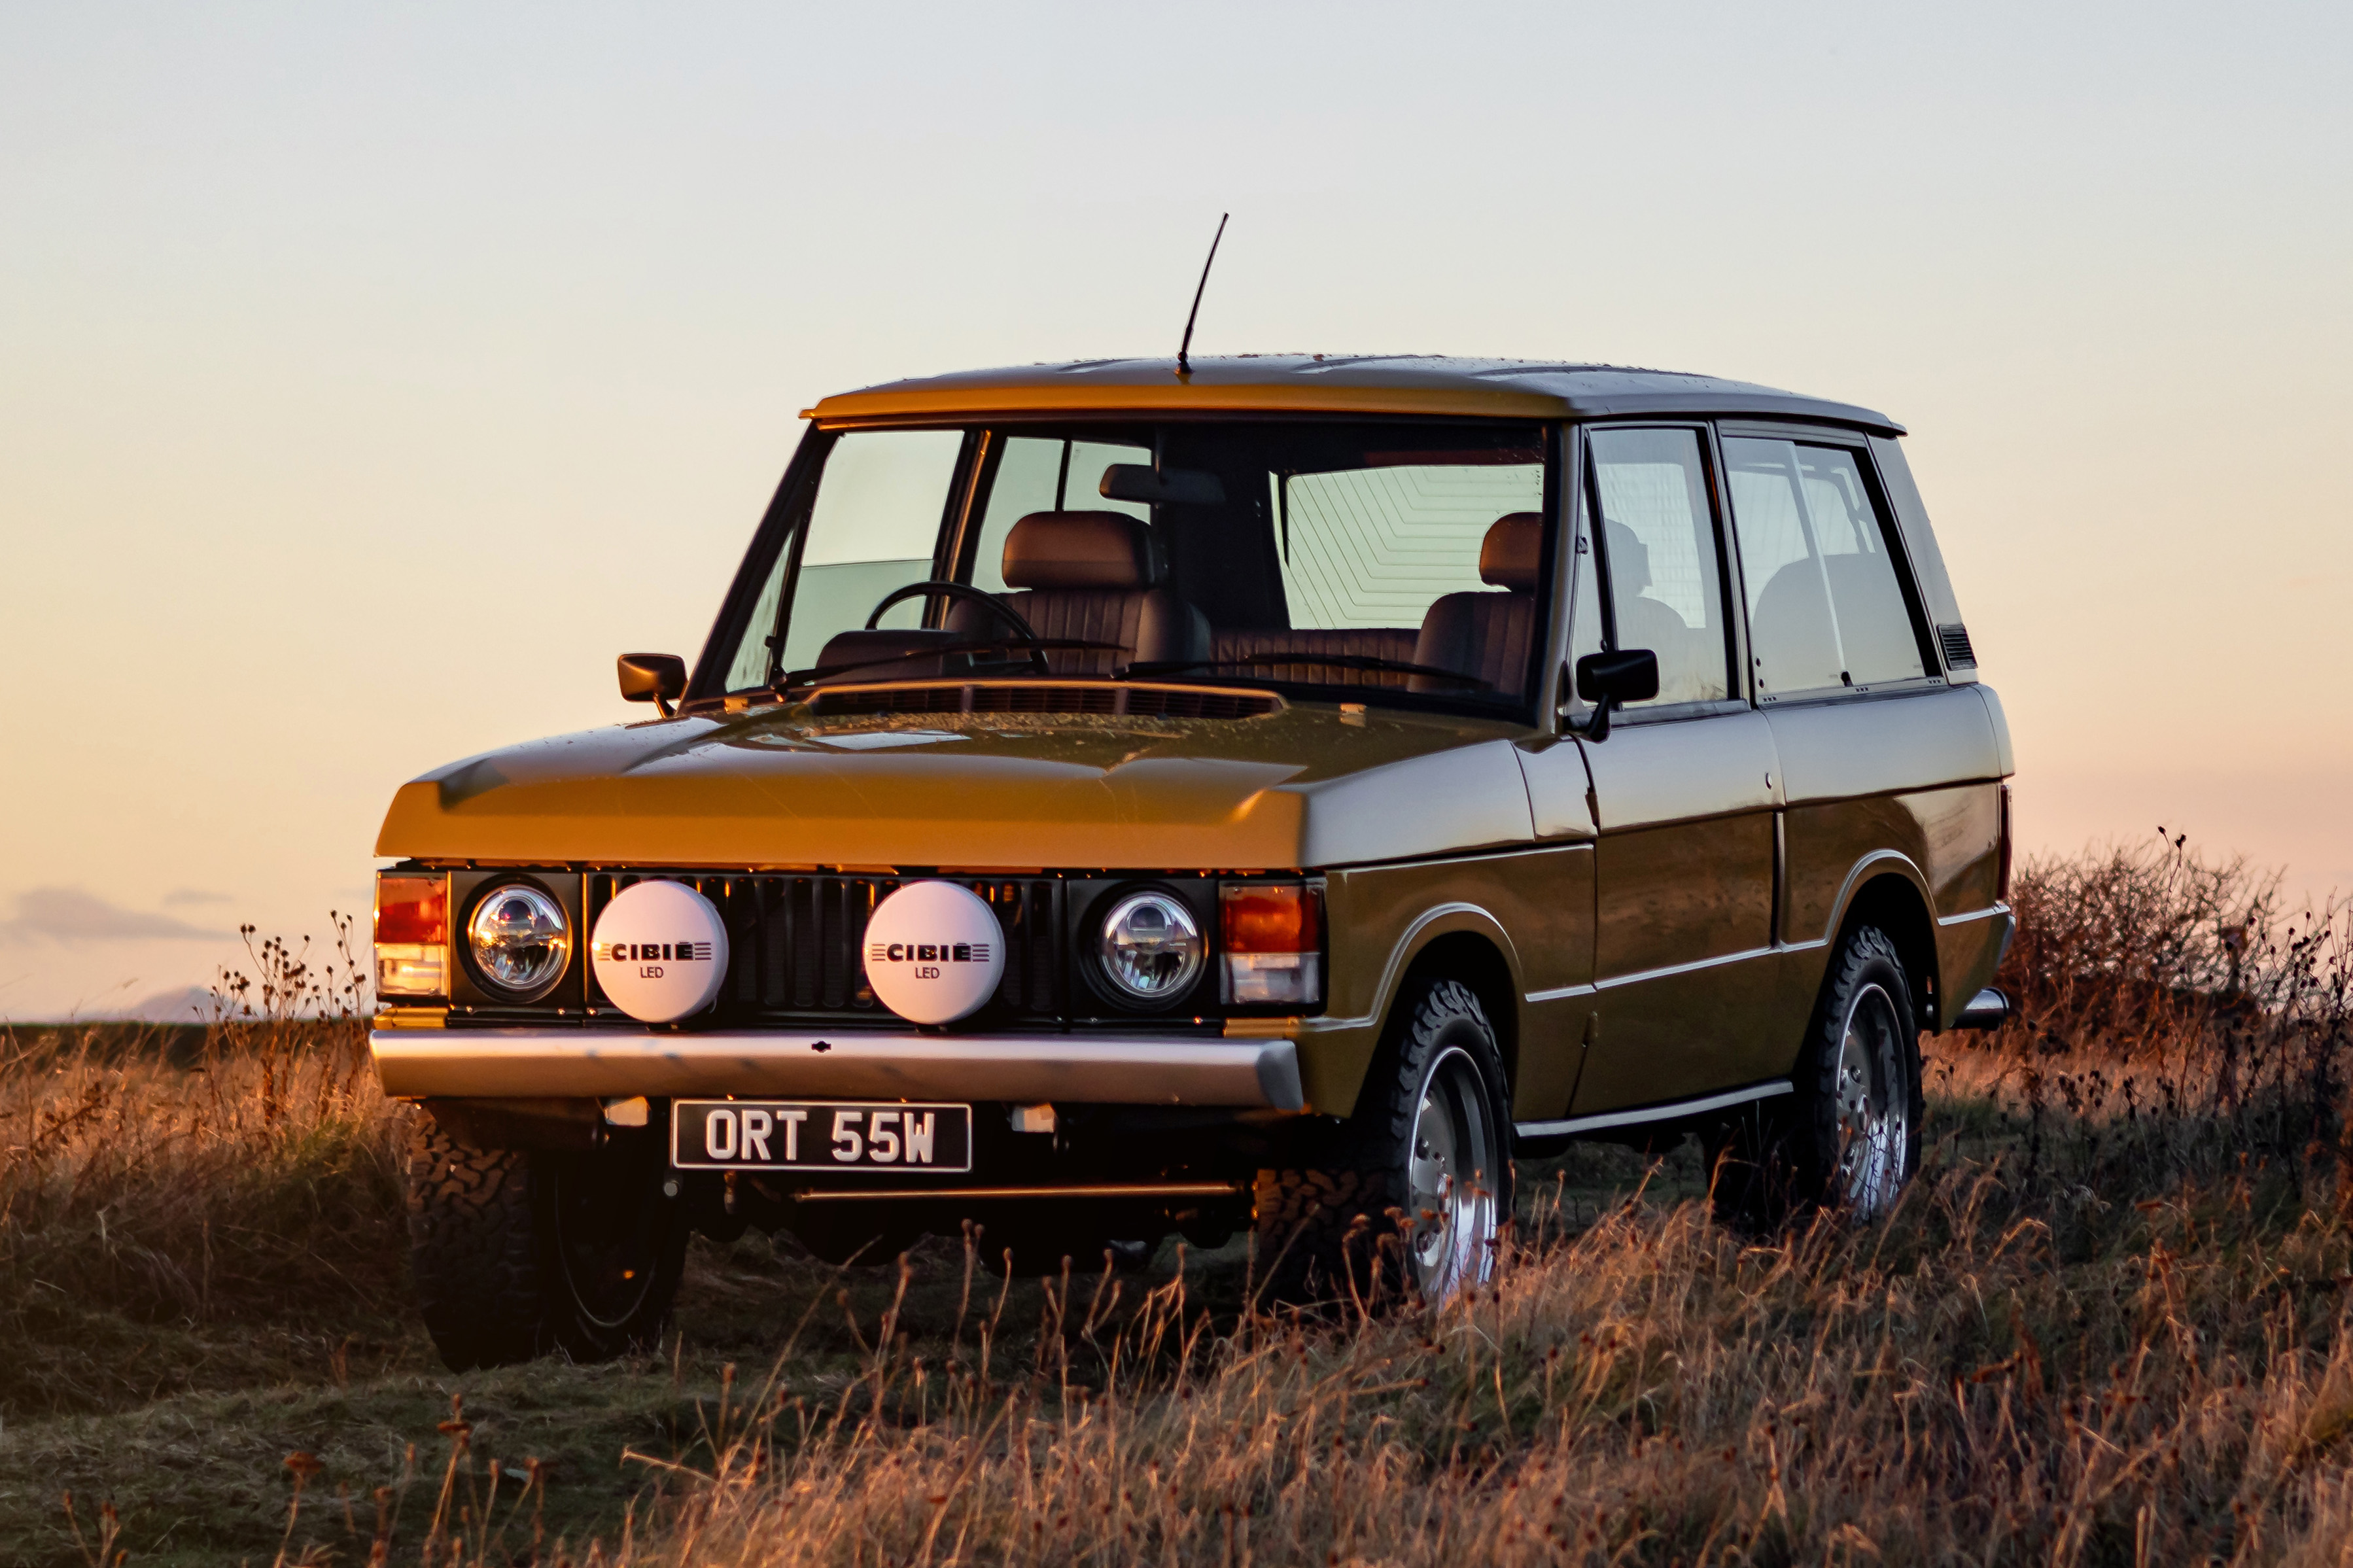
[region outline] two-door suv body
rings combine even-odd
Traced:
[[[1421,357],[1103,361],[900,382],[819,403],[697,661],[625,655],[621,686],[661,716],[457,762],[399,790],[379,838],[376,1063],[387,1092],[425,1101],[412,1167],[415,1258],[424,1312],[454,1363],[644,1343],[670,1306],[687,1232],[788,1228],[822,1257],[881,1258],[919,1234],[981,1226],[983,1258],[1017,1268],[1185,1234],[1202,1244],[1256,1227],[1259,1278],[1295,1293],[1344,1277],[1440,1297],[1486,1276],[1511,1200],[1511,1158],[1577,1137],[1708,1139],[1731,1207],[1829,1202],[1883,1212],[1918,1159],[1919,1031],[1989,1022],[2005,1005],[1986,985],[2008,937],[2008,744],[1892,422],[1865,409],[1698,375]]]

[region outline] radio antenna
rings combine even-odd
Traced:
[[[1189,348],[1202,296],[1223,231],[1230,213],[1222,215],[1208,255],[1185,329],[1176,363],[1176,375],[1182,378],[1190,375]]]

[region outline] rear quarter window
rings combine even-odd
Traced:
[[[1928,672],[1887,523],[1852,449],[1791,441],[1728,437],[1724,442],[1727,485],[1743,568],[1755,674],[1764,697],[1885,685],[1922,678]]]

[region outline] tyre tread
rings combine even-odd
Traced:
[[[520,1151],[480,1149],[460,1142],[427,1114],[414,1125],[408,1163],[407,1220],[417,1306],[438,1349],[454,1371],[504,1364],[538,1355],[548,1344],[548,1304],[543,1286],[529,1154]]]

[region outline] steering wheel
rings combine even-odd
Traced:
[[[983,605],[1012,631],[1018,641],[1028,645],[1031,662],[1040,675],[1048,670],[1043,641],[1025,617],[987,591],[955,582],[931,580],[908,584],[890,593],[880,601],[865,623],[865,629],[876,629],[881,616],[892,605],[911,597],[938,595],[967,601]]]

